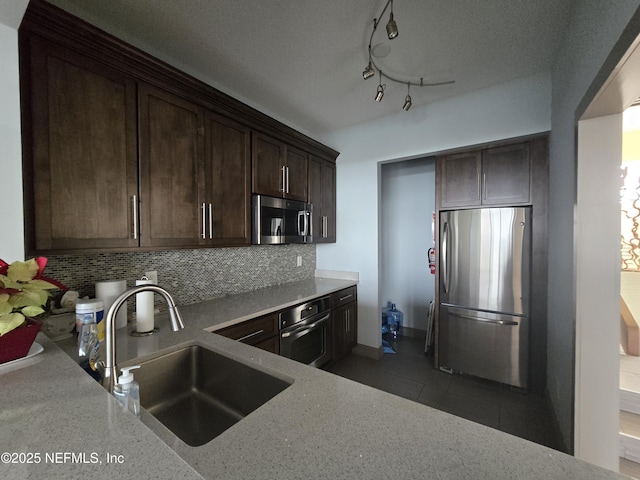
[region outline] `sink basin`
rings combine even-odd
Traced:
[[[140,386],[141,406],[190,446],[199,446],[208,442],[291,385],[290,383],[198,345],[192,345],[141,363],[140,368],[133,371]]]

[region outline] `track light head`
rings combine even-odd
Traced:
[[[403,109],[404,111],[408,111],[411,107],[412,105],[412,101],[410,96],[408,94],[405,98],[405,103],[404,101]]]
[[[387,85],[379,84],[377,88],[375,99],[376,102],[381,102],[382,99],[384,95],[384,89],[386,86]]]
[[[372,77],[375,73],[373,68],[372,67],[371,62],[369,62],[362,74],[364,80],[366,80]]]
[[[389,20],[386,26],[387,35],[390,40],[395,39],[398,35],[398,28],[393,16],[393,11],[391,11]]]
[[[411,107],[412,106],[412,102],[410,94],[410,89],[411,83],[407,81],[407,95],[406,95],[404,103],[403,108],[404,111],[408,111]]]

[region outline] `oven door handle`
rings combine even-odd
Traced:
[[[287,338],[294,334],[305,333],[305,332],[313,329],[322,323],[326,322],[330,318],[330,313],[327,313],[322,319],[316,320],[312,323],[303,325],[291,331],[282,332],[281,335],[282,338]]]

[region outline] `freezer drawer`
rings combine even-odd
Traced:
[[[524,317],[490,313],[440,305],[439,361],[440,367],[527,389],[528,375],[528,341],[529,319]]]

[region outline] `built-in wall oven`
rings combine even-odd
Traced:
[[[331,359],[331,306],[330,297],[326,296],[310,302],[293,307],[280,313],[280,355],[316,367],[321,367]]]

